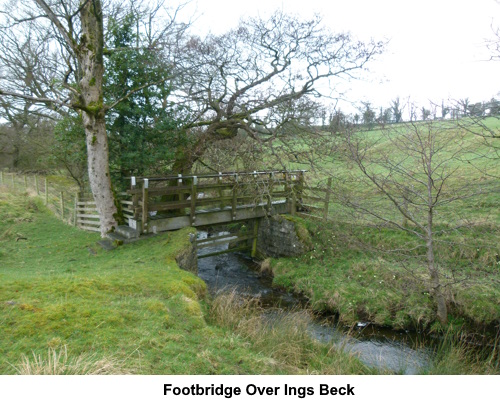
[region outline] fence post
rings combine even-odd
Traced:
[[[36,173],[35,176],[35,188],[37,196],[39,195],[39,188],[38,177]]]
[[[252,258],[256,256],[257,252],[257,245],[258,231],[259,221],[258,219],[254,219],[253,236],[252,247],[251,256]]]
[[[132,197],[133,220],[137,221],[139,219],[138,216],[138,209],[137,211],[139,200],[139,195],[135,192],[136,188],[136,177],[132,175],[131,180],[131,191],[133,192]]]
[[[148,213],[148,194],[149,180],[147,179],[143,179],[142,200],[143,198],[142,205],[142,216],[141,229],[141,233],[145,233],[147,229]]]
[[[48,181],[46,177],[45,180],[45,205],[48,205]]]
[[[193,179],[191,189],[191,200],[190,215],[190,219],[191,227],[195,225],[196,218],[195,213],[196,209],[197,189],[197,176],[194,176]]]
[[[224,209],[224,205],[222,185],[222,174],[223,173],[219,172],[219,176],[217,182],[217,183],[219,187],[219,196],[220,202],[219,209],[222,210]]]
[[[61,191],[60,194],[60,201],[61,215],[61,219],[64,220],[64,198],[63,191]]]
[[[3,186],[4,182],[4,175],[3,171],[0,171],[0,182]]]
[[[232,220],[236,220],[236,215],[237,197],[238,177],[238,176],[236,173],[234,176],[234,182],[232,192],[232,204],[231,208]]]
[[[27,185],[27,176],[25,173],[24,178],[24,186],[26,192],[28,186]]]
[[[178,178],[177,185],[178,187],[182,187],[183,185],[182,174],[178,174]],[[179,192],[179,202],[185,201],[184,200],[184,191],[182,190],[180,191]]]
[[[325,197],[325,201],[323,217],[324,220],[327,220],[328,216],[329,205],[330,195],[331,193],[332,177],[328,178],[326,192]]]
[[[267,194],[267,215],[271,215],[272,207],[272,197],[274,182],[274,174],[272,171],[269,175],[269,180]]]

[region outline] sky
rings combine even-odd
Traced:
[[[259,15],[264,18],[277,8],[306,18],[316,13],[322,16],[324,25],[334,32],[349,32],[361,40],[387,40],[388,44],[383,54],[369,65],[369,72],[363,72],[359,80],[351,83],[347,98],[353,102],[370,101],[374,107],[389,107],[391,101],[398,97],[402,100],[410,100],[420,106],[426,106],[432,102],[441,105],[441,101],[469,98],[471,102],[486,101],[500,93],[500,62],[490,61],[491,52],[486,48],[486,42],[494,37],[492,27],[500,26],[500,2],[493,0],[329,0],[258,0],[246,1],[224,0],[197,0],[190,4],[188,12],[196,11],[197,16],[193,28],[200,33],[212,32],[218,34],[236,26],[240,19]]]

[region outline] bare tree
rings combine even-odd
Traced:
[[[233,138],[240,134],[260,144],[266,144],[273,152],[273,142],[280,140],[281,154],[285,147],[282,141],[291,134],[296,137],[299,132],[310,134],[316,118],[320,116],[315,98],[320,96],[321,87],[329,93],[335,93],[335,88],[341,80],[350,79],[355,72],[363,68],[383,48],[381,43],[366,44],[354,41],[348,34],[332,34],[322,27],[319,17],[306,22],[278,11],[266,20],[260,18],[243,20],[237,28],[221,36],[209,35],[205,38],[191,38],[186,45],[187,64],[196,65],[197,69],[190,69],[191,74],[183,76],[178,88],[177,97],[189,108],[190,122],[187,126],[193,135],[191,143],[179,154],[172,170],[182,173],[190,171],[194,163],[202,157],[208,146]]]
[[[453,216],[453,204],[488,191],[483,184],[475,180],[474,176],[463,174],[472,168],[463,164],[464,159],[472,150],[467,132],[455,127],[446,126],[442,122],[428,121],[423,123],[410,122],[383,132],[382,136],[373,141],[364,134],[346,133],[346,148],[349,157],[359,169],[359,175],[353,174],[364,189],[362,194],[345,194],[345,202],[359,214],[381,226],[388,226],[405,232],[414,237],[414,242],[407,252],[417,252],[423,248],[425,252],[425,263],[428,278],[423,278],[437,306],[436,318],[444,325],[447,321],[447,289],[450,284],[459,282],[454,273],[442,268],[436,258],[436,248],[443,240],[445,233],[466,225],[466,219]],[[439,221],[455,225],[439,228]]]
[[[396,99],[392,101],[392,105],[391,108],[393,114],[394,120],[397,123],[401,122],[402,120],[403,109],[402,108],[399,97],[396,98]]]
[[[108,144],[105,115],[124,99],[148,86],[162,84],[171,77],[160,77],[154,82],[146,84],[125,94],[117,95],[115,99],[104,103],[103,80],[105,55],[111,52],[120,52],[120,49],[108,49],[105,44],[106,34],[106,17],[113,12],[115,18],[121,7],[118,3],[106,3],[106,10],[100,0],[61,1],[51,0],[20,0],[9,2],[2,11],[3,19],[0,26],[0,67],[2,74],[0,78],[0,98],[12,105],[29,105],[29,111],[47,114],[51,111],[63,115],[69,110],[74,110],[81,114],[86,135],[89,181],[100,217],[102,237],[116,225],[116,210],[110,178],[108,158]],[[146,46],[163,50],[169,48],[169,42],[178,42],[178,33],[183,32],[185,26],[175,24],[175,12],[170,20],[167,13],[160,30],[154,30],[152,22],[156,17],[156,8],[145,14],[147,18],[137,46]]]

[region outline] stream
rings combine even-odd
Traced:
[[[318,317],[309,324],[310,335],[324,343],[333,344],[342,349],[354,353],[368,366],[389,370],[396,373],[409,374],[419,374],[419,369],[429,364],[432,352],[416,342],[421,341],[416,333],[401,333],[374,327],[360,323],[357,328],[348,334],[326,319]],[[240,253],[228,253],[219,255],[198,259],[198,276],[205,281],[211,293],[215,294],[222,290],[234,290],[245,296],[258,298],[272,315],[272,308],[292,311],[301,305],[300,299],[289,293],[273,288],[271,278],[261,275],[257,269],[257,264],[250,258]],[[199,249],[199,255],[228,249],[226,244]],[[198,239],[206,239],[207,232],[198,232]]]

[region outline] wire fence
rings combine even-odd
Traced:
[[[89,231],[100,232],[100,225],[98,213],[92,196],[88,194],[83,194],[69,187],[51,180],[47,177],[36,174],[29,175],[10,172],[0,171],[0,185],[34,194],[42,198],[46,207],[52,211],[55,215],[66,223]]]

